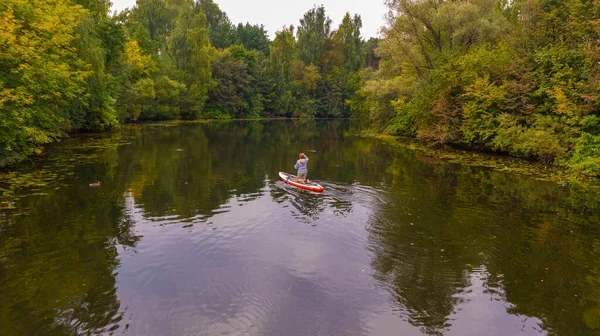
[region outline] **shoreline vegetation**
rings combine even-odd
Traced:
[[[497,153],[469,148],[457,148],[446,146],[433,145],[418,140],[413,137],[389,135],[371,132],[362,132],[361,136],[376,138],[393,147],[399,147],[415,151],[420,160],[432,164],[457,164],[472,167],[482,167],[497,171],[527,176],[535,180],[551,182],[564,186],[576,183],[585,186],[599,189],[597,176],[582,173],[567,166],[562,166],[510,155],[503,153]]]
[[[284,26],[271,41],[262,25],[245,23],[234,24],[213,0],[138,0],[133,8],[111,14],[109,0],[8,0],[0,3],[0,66],[7,71],[0,72],[0,169],[42,154],[45,145],[62,140],[68,133],[107,132],[124,125],[148,122],[227,120],[350,118],[368,118],[373,125],[370,136],[400,136],[418,140],[422,147],[467,148],[471,151],[513,156],[540,162],[540,166],[556,167],[547,173],[583,179],[600,176],[600,5],[597,1],[503,0],[430,1],[388,0],[388,19],[380,38],[363,39],[361,16],[347,13],[335,28],[322,5],[313,7],[304,14],[297,26]]]
[[[376,52],[381,59],[378,69],[366,79],[364,89],[370,109],[368,113],[384,134],[409,136],[428,143],[470,148],[536,160],[548,165],[565,166],[579,173],[592,176],[600,176],[600,4],[596,1],[568,0],[563,1],[535,0],[500,1],[496,0],[435,1],[389,0],[390,24],[383,29],[384,38],[379,42]]]

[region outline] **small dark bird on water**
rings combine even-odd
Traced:
[[[98,182],[94,183],[90,183],[89,186],[92,187],[96,188],[100,187],[101,183],[99,180]]]

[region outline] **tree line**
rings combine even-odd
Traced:
[[[587,174],[600,175],[600,3],[590,0],[418,0],[386,0],[389,11],[381,39],[366,40],[360,36],[361,16],[347,14],[336,28],[321,5],[307,10],[297,26],[282,27],[271,42],[263,25],[234,24],[213,0],[138,0],[133,9],[111,14],[109,0],[6,0],[0,3],[0,165],[13,163],[40,152],[43,145],[57,140],[69,132],[110,130],[122,123],[152,120],[271,117],[369,117],[380,132],[414,137],[428,142],[510,154],[568,166]]]
[[[94,132],[115,129],[121,123],[155,120],[268,117],[345,117],[366,112],[366,97],[359,90],[362,86],[361,70],[368,59],[372,64],[376,40],[365,42],[360,33],[362,25],[360,16],[347,14],[336,29],[322,6],[312,8],[302,18],[298,27],[284,27],[271,42],[263,25],[241,24],[235,25],[213,0],[138,0],[134,8],[111,14],[109,0],[7,0],[0,4],[0,119],[0,166],[17,162],[31,155],[41,153],[43,145],[56,141],[70,132]]]
[[[379,70],[371,73],[364,87],[371,116],[384,132],[412,136],[433,143],[489,150],[564,165],[589,174],[600,176],[600,2],[588,0],[479,0],[457,1],[433,0],[388,0],[390,24],[383,31],[384,36],[378,48],[381,61]]]

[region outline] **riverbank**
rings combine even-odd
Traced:
[[[482,152],[475,149],[459,149],[451,146],[441,147],[430,146],[425,143],[413,138],[400,136],[393,136],[369,131],[367,132],[362,132],[360,136],[377,138],[392,146],[400,147],[416,151],[422,153],[422,159],[432,163],[451,163],[469,166],[490,168],[495,170],[525,175],[537,180],[555,182],[560,184],[579,183],[594,185],[600,182],[598,176],[587,174],[570,167],[558,164],[546,164],[539,161],[530,160],[503,154]]]

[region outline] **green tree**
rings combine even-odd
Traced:
[[[294,27],[292,26],[276,33],[276,37],[270,47],[270,71],[273,78],[276,93],[275,110],[277,115],[290,115],[293,107],[293,100],[291,83],[293,78],[292,67],[296,51],[296,41],[294,37]]]
[[[326,15],[324,6],[315,7],[304,14],[297,31],[297,46],[300,59],[307,64],[312,64],[320,66],[322,57],[325,53],[325,48],[326,40],[330,37],[331,31],[331,20]]]
[[[365,56],[365,66],[377,69],[379,66],[380,57],[377,55],[376,50],[380,39],[375,38],[371,38],[363,44],[363,53]]]
[[[248,104],[247,97],[251,88],[251,78],[248,72],[248,65],[241,60],[234,58],[229,50],[218,51],[212,63],[212,69],[213,79],[216,83],[215,87],[209,91],[209,97],[207,101],[207,108],[211,117],[225,116],[243,117],[248,110]]]
[[[75,129],[81,129],[91,131],[102,131],[111,129],[118,126],[114,104],[115,100],[113,97],[114,91],[111,86],[112,76],[106,69],[106,58],[107,50],[103,41],[99,38],[97,33],[100,28],[92,15],[83,17],[82,22],[76,30],[78,36],[76,43],[79,58],[85,62],[85,69],[90,69],[91,71],[87,79],[87,87],[86,94],[75,98],[70,105],[69,111],[71,115],[72,125]]]
[[[236,43],[236,29],[229,19],[226,13],[221,10],[218,5],[212,0],[200,0],[198,3],[200,7],[206,16],[206,19],[210,28],[210,41],[215,48],[222,49],[226,48]]]
[[[136,0],[136,5],[132,11],[134,19],[138,22],[142,23],[144,27],[148,30],[151,39],[157,41],[161,40],[164,35],[167,31],[168,21],[170,21],[169,13],[167,10],[167,2],[164,0]]]
[[[242,44],[246,49],[251,50],[256,50],[261,52],[268,56],[269,54],[269,44],[270,42],[265,29],[263,25],[251,25],[248,23],[245,24],[239,23],[236,29],[236,40],[238,44]]]
[[[362,28],[362,21],[360,15],[355,15],[353,19],[347,12],[336,34],[338,34],[342,44],[342,53],[344,57],[344,67],[347,72],[352,72],[360,70],[363,66],[365,59],[365,54],[363,48],[363,41],[361,37],[360,29]]]
[[[248,50],[242,45],[236,45],[228,48],[233,58],[244,63],[246,66],[249,77],[249,84],[246,90],[245,98],[247,102],[247,108],[243,116],[248,116],[257,117],[265,114],[266,105],[269,104],[273,89],[266,66],[267,60],[262,52],[257,50]]]
[[[207,25],[206,17],[200,8],[193,8],[193,2],[190,0],[185,0],[181,4],[173,32],[170,35],[168,40],[169,52],[178,74],[179,79],[188,87],[188,95],[184,102],[182,113],[182,117],[186,119],[196,119],[201,112],[205,102],[208,96],[208,92],[213,83],[211,79],[211,67],[210,63],[214,53],[214,49],[211,45],[210,40],[210,35]]]

